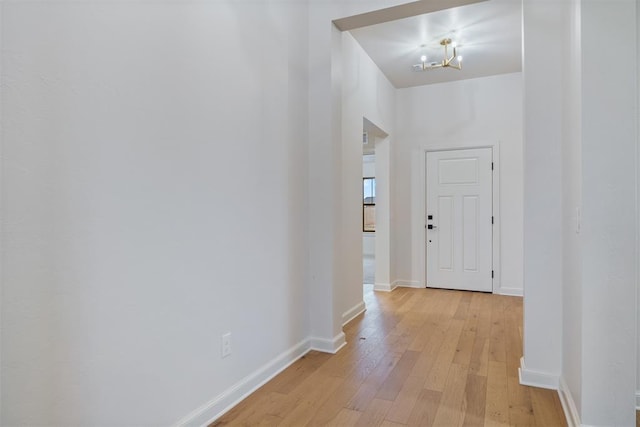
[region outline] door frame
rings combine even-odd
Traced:
[[[423,149],[422,157],[421,180],[421,199],[422,212],[420,225],[423,232],[421,257],[422,269],[421,287],[427,288],[427,264],[426,260],[427,250],[427,218],[426,195],[427,185],[426,181],[427,173],[427,153],[432,152],[455,151],[483,148],[490,148],[492,151],[492,160],[494,167],[492,179],[492,214],[494,218],[494,223],[492,231],[492,269],[494,272],[492,287],[492,294],[501,294],[500,255],[500,180],[500,141],[494,141],[496,142],[460,143],[435,144]]]

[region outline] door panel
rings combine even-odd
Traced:
[[[478,250],[477,245],[478,213],[478,196],[463,196],[463,242],[463,270],[469,272],[477,272],[478,268]]]
[[[439,161],[439,184],[476,184],[478,180],[477,159],[471,158],[464,159],[443,159]]]
[[[453,226],[454,221],[453,214],[453,198],[448,196],[438,197],[438,216],[440,219],[439,226],[440,228],[439,233],[443,236],[448,236],[447,238],[443,238],[438,241],[438,261],[437,265],[440,270],[453,271]]]
[[[492,148],[427,152],[427,180],[426,209],[428,226],[427,233],[427,286],[454,289],[492,291],[492,177]]]

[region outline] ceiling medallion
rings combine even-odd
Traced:
[[[427,62],[427,58],[424,54],[421,58],[421,63],[413,65],[413,71],[424,71],[439,68],[453,68],[461,71],[462,57],[457,55],[456,44],[449,38],[445,38],[440,41],[440,43],[444,48],[444,59],[440,62]],[[450,44],[453,49],[453,54],[450,58],[449,56],[448,48]]]

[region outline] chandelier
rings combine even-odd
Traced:
[[[449,38],[445,38],[440,41],[440,43],[444,48],[444,59],[440,62],[427,62],[426,54],[421,57],[421,63],[413,65],[413,71],[424,71],[439,68],[444,68],[448,67],[461,70],[462,56],[458,56],[456,50],[456,44]],[[453,49],[453,55],[449,57],[448,47],[451,45]]]

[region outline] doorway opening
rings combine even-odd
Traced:
[[[365,117],[363,117],[362,158],[362,192],[361,196],[362,210],[362,250],[363,284],[365,291],[371,289],[386,290],[390,289],[389,280],[389,264],[390,260],[389,249],[389,163],[388,134]]]

